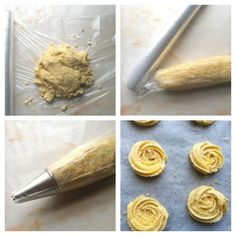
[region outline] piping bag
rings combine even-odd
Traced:
[[[36,199],[58,194],[83,187],[115,174],[115,135],[113,131],[92,140],[84,144],[80,145],[62,158],[45,169],[39,176],[19,190],[14,192],[12,195],[14,202],[20,203]]]
[[[140,95],[143,95],[151,91],[172,90],[184,90],[211,86],[222,83],[229,82],[231,78],[231,57],[226,55],[198,60],[190,63],[177,65],[169,68],[160,69],[156,71],[162,61],[177,40],[184,30],[189,24],[201,7],[201,5],[188,5],[181,10],[158,36],[153,45],[149,49],[145,55],[141,58],[139,62],[130,73],[126,86]]]

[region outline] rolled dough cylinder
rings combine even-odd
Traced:
[[[197,88],[208,87],[219,84],[229,82],[231,81],[231,56],[217,56],[215,57],[198,60],[194,62],[185,64],[181,64],[171,67],[157,71],[155,78],[160,88],[167,90],[182,90],[193,89]]]
[[[107,177],[113,175],[115,172],[115,136],[110,134],[105,136],[95,139],[83,145],[79,146],[71,152],[58,161],[51,165],[48,170],[53,176],[56,182],[60,192],[63,192],[82,187],[90,184]]]

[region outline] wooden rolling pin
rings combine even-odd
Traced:
[[[181,64],[171,67],[163,69],[158,70],[155,77],[160,88],[167,90],[182,90],[193,89],[197,88],[208,87],[219,84],[229,82],[231,81],[231,56],[217,56],[215,57],[198,60],[194,62],[185,64]]]

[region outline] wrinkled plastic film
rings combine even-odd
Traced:
[[[60,115],[78,113],[85,104],[95,102],[105,96],[114,92],[115,64],[115,36],[110,34],[106,34],[102,32],[101,24],[105,21],[109,21],[114,25],[113,14],[107,14],[107,15],[87,17],[54,17],[50,16],[39,19],[32,23],[27,25],[27,22],[23,21],[19,18],[16,18],[14,24],[14,76],[15,80],[14,83],[14,113],[19,114],[34,115],[47,114],[51,115],[55,114]],[[90,88],[86,90],[82,96],[73,98],[68,100],[55,98],[53,102],[49,104],[43,100],[39,93],[37,86],[34,83],[34,71],[36,62],[48,47],[50,43],[60,44],[64,42],[73,47],[78,47],[79,50],[84,50],[88,51],[91,65],[95,79],[94,85]],[[24,101],[32,97],[34,101],[25,107]],[[68,107],[67,111],[62,112],[61,107],[66,104]],[[56,28],[57,33],[54,33]]]
[[[150,48],[148,48],[146,54],[142,56],[139,62],[134,68],[129,75],[129,79],[126,84],[128,88],[134,91],[139,95],[145,95],[151,92],[156,91],[160,91],[162,90],[159,86],[155,77],[155,71],[161,67],[159,67],[162,61],[178,39],[188,25],[199,10],[201,6],[199,5],[186,5],[181,11],[177,13],[169,23],[158,35]]]
[[[72,189],[79,188],[83,187],[98,181],[102,179],[110,176],[115,173],[115,139],[114,132],[112,131],[90,141],[80,145],[65,156],[57,162],[49,166],[48,170],[52,175],[57,183],[58,188],[60,192],[64,192]]]
[[[10,11],[6,11],[5,14],[5,21],[6,19],[5,26],[6,33],[5,40],[5,113],[6,115],[10,115],[13,114],[13,79],[12,70],[13,64],[12,66],[13,60],[12,54],[13,46],[13,38],[12,36],[13,26],[12,13],[11,15]]]
[[[159,86],[157,81],[155,77],[156,72],[152,69],[150,69],[145,75],[143,79],[137,83],[137,84],[134,91],[140,96],[145,96],[149,94],[149,93],[162,91],[163,89]]]
[[[58,193],[60,193],[68,191],[75,189],[78,189],[89,185],[99,181],[115,174],[115,163],[111,164],[101,168],[99,168],[92,172],[88,172],[85,174],[79,176],[79,177],[71,179],[70,181],[65,182],[57,184]],[[76,181],[77,183],[77,187],[75,188],[63,187],[66,185],[70,185],[70,183]],[[47,171],[49,172],[48,168]]]

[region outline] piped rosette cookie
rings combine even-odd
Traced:
[[[142,195],[133,200],[128,206],[127,209],[127,215],[128,223],[130,227],[133,231],[163,231],[165,228],[168,220],[168,216],[169,216],[168,212],[160,203],[160,202],[153,198],[144,196]]]
[[[161,121],[157,120],[134,120],[133,122],[138,125],[143,126],[151,126],[155,125]]]
[[[145,177],[149,177],[156,176],[160,174],[164,171],[165,167],[165,164],[168,158],[163,148],[156,142],[152,140],[143,140],[145,141],[140,141],[136,143],[133,145],[129,154],[129,161],[134,172],[139,175]]]
[[[196,120],[195,122],[201,125],[205,126],[209,126],[215,123],[215,120]]]
[[[209,174],[217,172],[219,169],[223,167],[224,163],[224,156],[222,152],[221,147],[210,142],[208,141],[204,141],[206,142],[201,142],[194,145],[191,150],[190,153],[190,158],[194,168],[200,172],[204,174]]]
[[[221,220],[224,215],[227,211],[227,203],[228,199],[220,192],[218,191],[214,188],[210,186],[203,185],[191,191],[188,198],[187,205],[189,212],[193,219],[203,223],[215,223]]]

